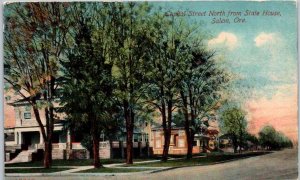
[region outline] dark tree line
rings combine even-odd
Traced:
[[[262,128],[262,129],[259,133],[259,139],[258,137],[259,143],[263,148],[264,148],[268,150],[278,150],[284,148],[292,148],[293,146],[293,144],[291,140],[282,133],[278,131],[275,130],[274,127],[270,126],[266,126]]]

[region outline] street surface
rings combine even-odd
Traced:
[[[265,155],[248,158],[220,164],[204,166],[199,166],[180,168],[175,169],[156,173],[146,174],[148,173],[136,173],[128,175],[116,176],[75,176],[53,177],[26,177],[25,180],[48,179],[53,179],[57,180],[62,179],[66,180],[67,179],[73,180],[80,179],[127,179],[172,179],[179,180],[183,179],[188,180],[196,179],[211,180],[230,180],[234,179],[253,180],[260,179],[258,180],[269,179],[297,179],[298,175],[297,156],[297,149],[288,149],[276,152]],[[20,177],[18,178],[6,177],[6,179],[25,179]]]
[[[172,170],[159,173],[152,174],[149,176],[143,176],[135,177],[134,179],[146,178],[153,179],[184,179],[189,180],[194,179],[215,180],[224,180],[241,179],[245,180],[262,179],[297,179],[298,175],[297,156],[297,150],[295,149],[291,150],[290,149],[281,151],[261,156],[253,157],[216,165],[191,167],[181,168]],[[127,178],[130,179],[130,177]]]

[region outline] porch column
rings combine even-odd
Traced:
[[[68,130],[66,136],[67,136],[66,139],[66,159],[71,159],[73,158],[72,153],[72,144],[71,140],[72,142],[71,138],[71,134],[70,130]]]
[[[17,135],[18,133],[17,137],[18,135],[18,144],[22,144],[22,132],[18,132]]]
[[[40,144],[43,144],[44,142],[43,136],[41,132],[42,131],[39,131],[40,135]]]
[[[18,144],[18,134],[17,136],[18,132],[16,130],[14,133],[14,140],[15,144]]]
[[[72,149],[72,142],[71,133],[69,129],[67,132],[67,138],[66,140],[67,142],[66,141],[67,149]]]
[[[71,143],[71,138],[70,131],[68,129],[67,136],[67,143]]]

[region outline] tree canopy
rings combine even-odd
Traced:
[[[229,134],[231,136],[233,143],[235,153],[236,151],[237,153],[237,147],[242,148],[245,142],[245,136],[247,132],[247,128],[246,113],[242,109],[235,107],[227,109],[222,113],[221,118],[221,127],[225,134]]]
[[[291,140],[282,133],[275,130],[274,127],[267,125],[268,126],[264,126],[259,133],[259,143],[264,147],[267,149],[273,149],[271,150],[278,149],[289,147],[293,147],[293,144]]]

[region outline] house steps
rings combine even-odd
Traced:
[[[16,163],[23,162],[30,162],[32,159],[32,153],[36,152],[36,150],[24,150],[22,151],[13,159],[10,161],[4,163],[7,164]]]

